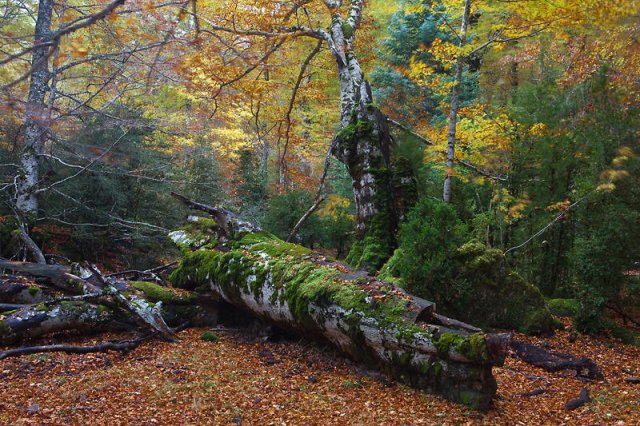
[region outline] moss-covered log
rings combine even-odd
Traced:
[[[170,288],[147,282],[122,282],[118,284],[122,291],[117,294],[108,292],[68,297],[22,306],[12,311],[0,311],[0,346],[8,345],[50,334],[65,331],[92,331],[135,326],[137,322],[140,326],[166,322],[172,326],[179,326],[187,321],[193,324],[202,325],[214,323],[217,319],[217,314],[215,301],[201,300],[192,292]],[[25,296],[23,287],[35,289],[19,283],[4,283],[0,280],[0,289],[8,288],[14,291],[6,292],[5,296],[12,297],[19,295]],[[2,292],[0,294],[0,302],[5,302]],[[146,321],[142,324],[141,317]]]
[[[114,317],[112,309],[104,305],[98,305],[79,300],[80,301],[63,301],[55,305],[39,304],[0,315],[0,345],[7,345],[48,334],[64,331],[74,331],[99,330],[111,327]]]
[[[207,218],[201,222],[193,218],[191,224],[173,235],[183,248],[195,240],[201,248],[187,254],[172,275],[174,285],[191,290],[212,291],[228,302],[263,319],[305,335],[326,339],[355,359],[385,371],[400,381],[476,408],[487,408],[496,390],[496,383],[492,375],[492,366],[501,363],[503,343],[497,336],[486,336],[477,328],[434,314],[434,304],[408,294],[396,286],[362,272],[354,272],[345,265],[331,261],[300,246],[284,242],[265,232],[238,231],[230,234],[224,231],[230,226],[221,226]]]

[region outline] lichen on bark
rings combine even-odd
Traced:
[[[386,371],[398,380],[429,391],[440,393],[455,401],[463,401],[462,392],[475,397],[468,399],[472,405],[485,408],[495,392],[495,381],[491,374],[491,366],[496,360],[489,357],[485,335],[467,331],[454,331],[424,322],[416,322],[427,303],[420,304],[417,298],[394,286],[367,274],[355,272],[345,265],[329,260],[302,247],[284,242],[265,232],[244,234],[240,239],[220,243],[217,248],[204,248],[188,253],[170,278],[176,287],[214,292],[233,305],[280,326],[302,334],[328,340],[357,360]]]

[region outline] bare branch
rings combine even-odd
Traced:
[[[315,195],[314,202],[310,208],[305,213],[296,224],[287,237],[286,242],[289,242],[295,235],[304,223],[315,211],[323,201],[322,192],[324,188],[326,178],[331,162],[331,156],[337,142],[335,137],[331,142],[327,151],[325,158],[323,173],[320,180],[317,191]]]
[[[285,133],[285,142],[280,160],[281,170],[286,170],[286,157],[290,139],[290,132],[292,124],[291,116],[294,106],[298,91],[303,80],[307,69],[313,59],[319,52],[323,43],[323,40],[318,40],[317,44],[307,57],[301,66],[292,94],[287,111],[285,115],[286,126]],[[280,142],[281,137],[279,134],[278,139],[278,147]]]

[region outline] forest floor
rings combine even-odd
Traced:
[[[257,425],[353,425],[486,424],[490,425],[603,424],[625,425],[640,424],[640,385],[627,382],[625,378],[640,375],[640,348],[623,345],[610,339],[581,336],[570,343],[568,330],[559,332],[552,338],[535,338],[514,334],[515,338],[543,345],[549,349],[592,358],[603,369],[604,381],[582,382],[569,373],[549,373],[508,356],[504,366],[494,370],[498,385],[498,393],[491,411],[481,414],[431,395],[368,374],[330,348],[303,341],[263,342],[231,329],[214,331],[221,337],[217,343],[200,340],[203,329],[188,329],[179,334],[181,344],[148,341],[130,353],[99,353],[82,355],[40,354],[0,361],[0,424],[71,424],[148,425],[157,424],[180,425],[228,424]],[[586,387],[591,391],[591,402],[575,410],[567,411],[563,405]],[[106,339],[101,336],[66,338],[68,343],[91,344]],[[546,392],[532,397],[521,394],[545,388]],[[125,336],[112,334],[107,338],[121,338]]]

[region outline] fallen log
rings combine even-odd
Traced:
[[[170,277],[175,286],[197,291],[211,291],[229,303],[259,318],[303,335],[327,340],[356,360],[383,371],[400,381],[427,391],[438,393],[451,400],[481,409],[488,408],[497,388],[491,367],[503,363],[508,336],[483,334],[478,328],[435,314],[435,304],[409,294],[402,289],[366,273],[354,271],[343,264],[329,260],[301,246],[284,242],[254,225],[249,225],[224,210],[181,199],[186,204],[200,210],[213,213],[215,219],[191,217],[190,222],[181,229],[169,235],[185,251],[185,257]]]
[[[97,287],[94,283],[70,273],[70,268],[60,265],[51,265],[35,263],[11,261],[0,258],[0,269],[5,269],[25,273],[33,276],[46,278],[59,289],[63,291],[76,294],[91,293],[98,291]]]
[[[21,276],[0,274],[0,302],[12,304],[32,304],[41,302],[52,299],[58,291],[55,290],[43,288],[33,281]]]

